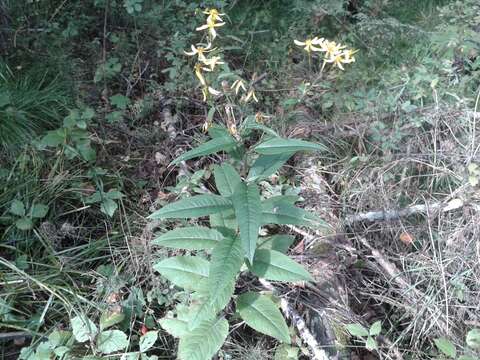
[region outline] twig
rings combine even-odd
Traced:
[[[7,332],[5,333],[1,333],[0,336],[0,341],[5,341],[19,339],[24,338],[28,338],[32,337],[32,334],[25,332]]]
[[[290,319],[297,329],[300,337],[303,341],[308,347],[312,355],[311,359],[318,360],[328,360],[330,359],[326,351],[319,348],[320,346],[315,338],[311,333],[307,327],[305,322],[294,308],[290,306],[286,299],[280,297],[280,307],[286,318]],[[261,284],[268,290],[275,293],[277,292],[273,285],[269,281],[262,279],[260,279]]]

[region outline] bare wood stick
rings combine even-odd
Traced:
[[[313,357],[310,359],[319,360],[330,360],[330,358],[325,350],[321,349],[315,337],[311,333],[302,318],[294,308],[290,306],[286,299],[280,297],[280,307],[286,318],[290,319],[297,329],[300,337],[303,341],[308,347]],[[262,279],[259,280],[266,289],[275,293],[277,292],[273,285],[269,281]]]
[[[347,226],[358,222],[367,221],[386,221],[395,220],[412,215],[419,214],[427,214],[438,211],[443,212],[447,212],[461,208],[464,206],[464,202],[459,199],[455,199],[446,203],[440,202],[429,204],[424,204],[414,205],[398,210],[382,210],[365,212],[347,216],[344,221]]]

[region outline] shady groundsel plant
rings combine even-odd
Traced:
[[[312,63],[312,58],[320,58],[321,66],[321,71],[323,71],[326,65],[330,64],[334,67],[344,70],[343,64],[349,64],[355,62],[355,58],[353,55],[359,50],[347,49],[347,46],[339,43],[315,36],[315,37],[304,40],[305,41],[294,40],[294,42],[297,46],[301,46],[307,54],[310,67]],[[316,54],[323,55],[323,59]]]
[[[286,344],[291,342],[288,327],[271,294],[249,291],[237,285],[239,278],[260,278],[268,280],[293,282],[313,280],[308,272],[285,254],[295,238],[291,236],[275,232],[275,225],[292,225],[319,226],[323,223],[313,214],[295,205],[299,197],[283,195],[268,197],[262,196],[261,185],[280,169],[296,152],[325,150],[322,145],[300,140],[282,138],[261,122],[264,116],[260,114],[243,116],[247,109],[247,102],[256,98],[251,84],[247,86],[244,81],[238,78],[221,93],[217,94],[209,89],[210,84],[203,75],[214,55],[212,42],[217,36],[216,29],[223,15],[213,9],[204,12],[208,15],[207,24],[197,29],[207,31],[208,44],[194,46],[187,55],[196,56],[195,74],[199,80],[205,100],[212,104],[204,127],[211,139],[173,160],[172,165],[177,165],[188,160],[221,152],[227,155],[223,163],[212,166],[215,191],[189,197],[168,204],[152,214],[148,218],[159,220],[200,218],[195,226],[179,227],[161,234],[153,240],[153,244],[172,249],[179,255],[166,258],[155,264],[154,269],[176,286],[185,290],[184,300],[160,321],[161,326],[173,336],[179,338],[178,357],[185,360],[200,359],[211,359],[224,343],[229,331],[227,317],[234,321],[240,317],[247,325]],[[224,114],[225,122],[212,124],[216,114]],[[235,104],[234,99],[240,92],[244,93]],[[225,100],[222,112],[220,102]],[[237,127],[236,118],[242,118]]]

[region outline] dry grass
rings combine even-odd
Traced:
[[[354,146],[345,147],[343,143],[331,148],[335,157],[319,163],[318,159],[307,159],[302,170],[304,193],[308,205],[324,215],[335,230],[335,236],[318,233],[308,240],[309,260],[317,277],[337,286],[336,303],[331,297],[312,301],[312,295],[302,302],[323,312],[323,317],[333,322],[359,322],[367,325],[382,319],[384,340],[378,358],[395,359],[401,357],[412,359],[426,359],[434,357],[437,353],[433,343],[434,338],[445,336],[455,343],[460,354],[465,351],[465,336],[467,331],[480,325],[480,289],[479,196],[479,190],[469,185],[467,178],[467,165],[479,161],[477,149],[480,140],[477,120],[466,109],[436,108],[422,109],[422,114],[414,114],[427,120],[421,127],[414,126],[405,119],[391,118],[389,122],[398,122],[396,129],[382,132],[383,144],[372,133],[372,125],[348,120],[327,128],[311,126],[312,134],[319,134],[325,139],[345,138]],[[346,216],[372,211],[395,210],[419,204],[426,205],[426,212],[387,221],[359,222],[345,225]],[[461,205],[456,210],[443,212],[429,204],[447,204],[452,200]],[[312,181],[312,164],[317,164],[316,171],[317,177]],[[402,138],[395,137],[392,131],[403,131]]]

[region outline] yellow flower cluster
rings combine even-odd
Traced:
[[[206,101],[210,95],[217,96],[223,94],[208,84],[204,74],[207,72],[213,72],[217,65],[225,64],[219,56],[208,56],[209,53],[216,50],[212,44],[217,36],[216,28],[225,25],[221,17],[225,15],[221,13],[216,9],[207,9],[201,12],[206,15],[207,15],[206,24],[196,28],[197,31],[207,31],[208,44],[203,44],[191,45],[191,51],[184,51],[185,54],[189,56],[197,56],[197,62],[194,67],[194,73],[202,87],[203,101]],[[258,103],[258,100],[252,86],[247,89],[247,88],[242,78],[234,81],[230,87],[225,87],[224,90],[232,89],[237,96],[241,90],[245,93],[242,97],[243,102],[247,102],[252,99]]]
[[[206,72],[210,72],[214,71],[215,67],[224,63],[219,56],[215,56],[207,57],[207,54],[217,49],[212,47],[213,41],[217,35],[215,28],[225,25],[221,18],[224,14],[219,13],[217,9],[208,9],[202,12],[207,15],[206,24],[199,27],[195,30],[200,31],[207,30],[208,34],[208,44],[204,45],[204,44],[191,45],[191,52],[184,51],[185,54],[189,56],[197,56],[197,62],[194,67],[194,73],[202,87],[203,101],[206,101],[209,95],[218,96],[222,94],[221,92],[215,89],[207,83],[204,74]]]
[[[347,64],[355,62],[355,58],[353,55],[359,50],[346,49],[346,46],[339,43],[322,38],[315,37],[307,40],[303,41],[294,40],[294,43],[298,46],[303,47],[310,57],[313,52],[317,52],[324,53],[324,59],[322,67],[322,71],[327,63],[331,63],[332,65],[337,67],[342,70],[344,70],[343,64]]]

